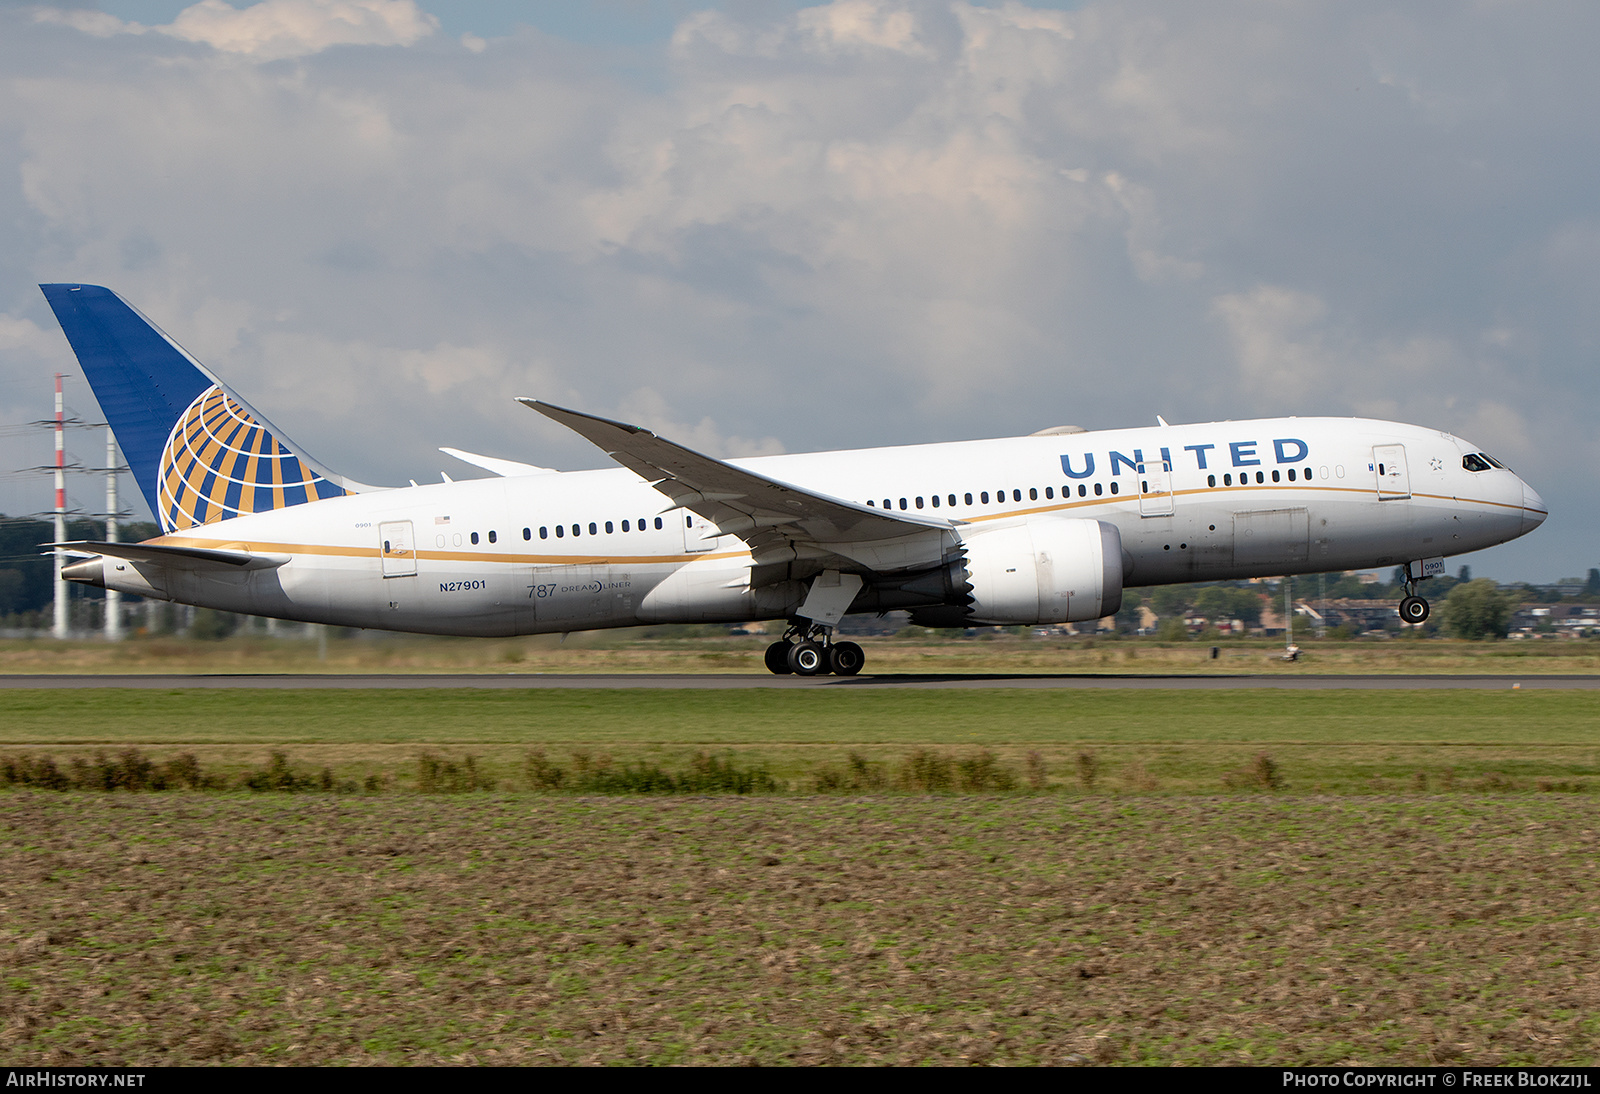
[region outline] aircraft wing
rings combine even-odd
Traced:
[[[937,564],[955,538],[950,521],[918,515],[893,513],[822,494],[741,468],[684,447],[640,428],[523,397],[520,402],[584,436],[679,505],[709,520],[724,534],[735,535],[749,545],[759,566],[807,558],[832,566],[845,559],[849,569],[897,570]]]
[[[291,556],[256,553],[245,550],[189,547],[162,544],[83,541],[72,541],[44,545],[82,554],[108,556],[138,562],[154,562],[177,569],[199,569],[246,570],[275,568],[289,561]]]

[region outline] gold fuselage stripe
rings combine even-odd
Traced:
[[[748,549],[735,551],[661,554],[637,556],[601,555],[554,555],[498,552],[415,551],[416,559],[441,562],[543,565],[642,565],[742,557],[750,554]],[[381,558],[381,543],[368,548],[327,544],[306,544],[227,541],[170,534],[146,541],[158,545],[244,550],[260,554],[296,554],[328,557]],[[1069,502],[962,518],[952,522],[952,527],[1005,519],[1100,506],[1128,505],[1141,499],[1138,493],[1111,497],[1086,498]],[[1173,497],[1227,493],[1275,491],[1280,494],[1311,495],[1322,493],[1359,494],[1375,498],[1375,491],[1369,488],[1325,486],[1286,486],[1282,484],[1252,484],[1245,486],[1188,489],[1171,492]],[[1541,513],[1545,511],[1483,499],[1464,499],[1456,496],[1413,493],[1411,497]]]

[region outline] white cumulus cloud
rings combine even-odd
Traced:
[[[206,44],[219,51],[265,61],[307,56],[337,45],[409,46],[435,32],[439,20],[419,8],[413,0],[266,0],[238,9],[221,0],[202,0],[179,13],[171,24],[152,27],[121,20],[108,13],[78,9],[41,8],[34,14],[37,21],[64,25],[98,37],[156,32],[187,41]]]

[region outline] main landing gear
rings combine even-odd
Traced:
[[[860,672],[864,662],[864,652],[856,642],[832,642],[832,628],[814,624],[790,628],[781,639],[768,647],[765,654],[765,665],[773,674],[811,676],[831,673],[842,676],[853,676]]]
[[[1398,614],[1405,624],[1420,624],[1427,620],[1430,614],[1430,607],[1427,600],[1416,594],[1417,580],[1411,576],[1411,568],[1409,564],[1405,568],[1406,579],[1404,587],[1407,595],[1398,604]]]

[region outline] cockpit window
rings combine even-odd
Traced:
[[[1470,472],[1480,472],[1490,470],[1492,465],[1482,456],[1475,453],[1464,456],[1462,463],[1464,468]]]
[[[1506,469],[1504,465],[1492,457],[1485,453],[1479,453],[1478,455],[1489,463],[1493,467],[1499,469]]]

